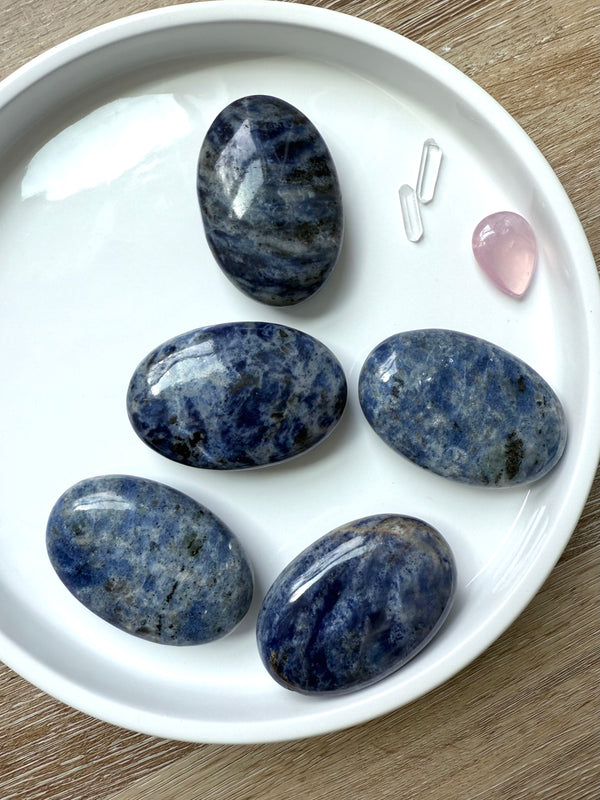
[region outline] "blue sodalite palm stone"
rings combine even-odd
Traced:
[[[251,567],[238,541],[229,529],[210,511],[187,495],[160,483],[127,475],[108,475],[83,480],[66,491],[53,506],[47,525],[46,542],[50,562],[67,589],[88,609],[117,628],[152,642],[173,645],[195,645],[221,638],[235,628],[249,608],[253,592],[253,577]]]
[[[359,380],[360,403],[367,420],[383,441],[416,464],[445,477],[470,484],[501,487],[528,483],[542,477],[557,463],[565,447],[567,432],[564,412],[559,399],[544,379],[520,359],[491,343],[473,336],[451,330],[428,329],[405,332],[389,337],[371,352],[364,363]]]
[[[265,466],[295,457],[313,447],[327,437],[339,420],[345,407],[347,392],[346,380],[340,363],[326,346],[306,333],[280,324],[261,322],[232,322],[199,329],[178,336],[157,347],[138,366],[130,382],[127,399],[129,417],[135,431],[146,444],[167,458],[190,466],[210,469],[229,470]]]
[[[343,216],[341,194],[335,165],[325,142],[313,123],[298,109],[276,97],[255,95],[235,100],[220,113],[209,128],[200,151],[197,174],[197,191],[207,241],[219,265],[236,286],[254,299],[270,305],[283,306],[297,303],[311,296],[323,285],[337,262],[343,235]]]
[[[397,515],[378,515],[357,520],[332,531],[308,547],[287,566],[269,589],[258,617],[257,640],[261,658],[269,674],[284,687],[303,693],[342,693],[362,688],[391,674],[418,653],[436,634],[449,612],[455,594],[456,568],[452,553],[447,543],[435,529],[420,520]]]

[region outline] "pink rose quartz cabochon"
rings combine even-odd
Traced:
[[[537,260],[537,245],[534,233],[529,223],[521,216],[513,212],[505,211],[492,214],[484,218],[476,227],[472,239],[473,252],[479,265],[496,286],[506,293],[515,297],[521,297],[528,289],[536,268]]]

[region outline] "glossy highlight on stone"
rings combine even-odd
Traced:
[[[238,288],[258,301],[275,306],[295,304],[313,295],[326,281],[338,260],[343,234],[343,215],[341,194],[335,165],[325,142],[316,127],[301,111],[277,97],[253,95],[238,99],[221,111],[208,130],[200,151],[197,174],[197,192],[207,241],[219,265]]]
[[[527,290],[533,277],[537,263],[537,244],[535,235],[529,223],[521,215],[508,211],[493,213],[486,217],[476,226],[472,238],[473,253],[480,267],[496,286],[504,292],[515,297],[521,297]]]
[[[326,438],[338,422],[345,407],[347,392],[346,380],[340,362],[326,346],[308,334],[284,325],[264,322],[233,322],[193,330],[165,342],[150,353],[138,366],[130,382],[127,398],[128,415],[135,431],[146,444],[167,458],[193,467],[227,470],[266,466],[300,455]]]
[[[172,645],[197,645],[223,637],[237,626],[249,608],[253,592],[252,569],[239,543],[231,531],[205,507],[179,491],[160,483],[128,475],[105,475],[83,480],[70,488],[58,499],[49,516],[46,534],[47,551],[52,566],[69,591],[92,612],[123,631],[153,642]]]
[[[559,399],[545,380],[522,360],[493,344],[477,337],[450,330],[426,329],[395,334],[379,344],[367,357],[359,377],[359,399],[365,417],[384,442],[419,466],[451,479],[475,485],[500,487],[528,483],[539,479],[555,466],[563,453],[567,436],[565,415]]]
[[[363,688],[391,674],[412,658],[429,643],[444,622],[453,601],[456,583],[456,567],[450,547],[436,530],[421,520],[394,514],[383,514],[357,520],[342,526],[320,538],[292,561],[276,579],[266,595],[257,621],[257,640],[261,659],[270,675],[284,687],[306,694],[343,693]]]

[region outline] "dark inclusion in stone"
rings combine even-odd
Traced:
[[[295,107],[275,97],[256,95],[238,99],[223,110],[209,128],[200,151],[197,175],[197,189],[205,232],[210,248],[223,271],[243,292],[266,304],[280,306],[295,304],[311,296],[323,285],[336,264],[343,236],[343,216],[341,194],[334,162],[322,136],[308,118]]]
[[[405,332],[389,337],[372,351],[364,363],[359,380],[359,398],[365,417],[383,441],[415,463],[447,478],[475,485],[508,486],[532,482],[546,474],[559,460],[566,444],[567,432],[565,417],[560,401],[545,380],[523,361],[492,343],[470,335],[450,330],[428,329]]]
[[[329,533],[307,548],[286,567],[269,589],[258,617],[257,638],[260,655],[267,670],[275,680],[287,688],[304,693],[341,693],[362,688],[389,675],[417,654],[436,634],[449,612],[455,593],[456,569],[452,553],[447,543],[435,529],[420,520],[396,515],[379,515],[356,520]]]
[[[264,466],[294,457],[317,445],[333,430],[344,410],[347,393],[346,380],[340,363],[326,346],[306,333],[280,324],[261,322],[234,322],[194,330],[171,339],[155,349],[138,366],[130,382],[127,399],[129,417],[136,432],[145,443],[167,458],[194,467],[227,470]]]
[[[250,605],[253,592],[253,579],[251,567],[239,543],[230,530],[209,510],[186,495],[166,485],[127,475],[107,475],[84,480],[71,487],[59,498],[51,512],[47,526],[46,541],[50,562],[61,580],[73,595],[92,612],[122,630],[153,642],[174,645],[195,645],[215,640],[229,633],[242,620]]]

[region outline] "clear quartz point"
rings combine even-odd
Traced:
[[[399,194],[401,210],[405,231],[408,240],[412,242],[418,242],[423,235],[423,229],[418,199],[415,191],[409,184],[404,184],[400,187]]]
[[[428,138],[423,144],[416,188],[416,192],[417,200],[423,204],[428,204],[433,199],[438,178],[442,157],[442,150],[433,138]]]

